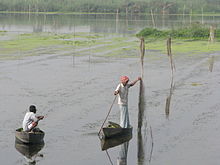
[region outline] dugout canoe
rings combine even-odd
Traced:
[[[132,127],[126,128],[114,128],[104,127],[103,129],[102,127],[101,136],[104,140],[105,139],[116,138],[122,136],[132,136],[132,132],[133,128]]]
[[[41,130],[34,132],[26,132],[22,130],[24,129],[20,128],[18,129],[16,129],[15,134],[16,141],[21,143],[28,144],[39,144],[44,143],[44,139],[45,133]]]

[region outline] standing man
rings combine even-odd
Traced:
[[[129,82],[129,78],[127,76],[123,76],[120,78],[120,82],[121,82],[117,87],[114,93],[114,95],[119,95],[118,100],[118,102],[120,110],[120,126],[123,128],[129,128],[130,126],[129,120],[128,107],[128,94],[129,88],[136,84],[137,81],[141,80],[141,77],[139,77],[131,83],[127,83]]]

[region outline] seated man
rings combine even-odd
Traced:
[[[45,117],[43,116],[36,116],[36,107],[33,105],[32,104],[29,108],[29,112],[26,113],[23,121],[23,131],[29,132],[33,130],[38,124],[38,121],[43,119]]]

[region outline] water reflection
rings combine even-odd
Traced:
[[[43,157],[43,154],[39,154],[39,151],[44,147],[44,143],[38,144],[29,145],[21,143],[20,143],[16,141],[15,143],[15,147],[17,151],[21,153],[24,157],[28,165],[35,165],[37,162],[37,158],[42,157]]]
[[[101,148],[102,150],[106,150],[110,148],[112,148],[121,144],[127,142],[132,139],[132,135],[128,135],[124,136],[121,136],[116,138],[106,139],[101,139]]]
[[[140,165],[144,165],[151,162],[152,157],[153,153],[154,142],[153,141],[153,132],[151,127],[150,125],[148,130],[147,128],[145,131],[146,134],[143,134],[143,136],[141,131],[138,131],[137,138],[138,136],[137,142],[138,146],[137,155],[138,160],[137,164]]]
[[[144,147],[142,133],[141,131],[138,131],[138,148],[137,153],[138,161],[138,165],[143,165],[144,164],[145,156]]]
[[[127,165],[127,156],[129,144],[130,139],[132,139],[132,135],[123,135],[125,136],[116,137],[118,138],[105,139],[101,139],[101,147],[103,151],[106,151],[106,153],[111,164],[113,165],[113,162],[107,150],[114,147],[119,146],[119,151],[117,159],[117,165]]]
[[[127,165],[127,156],[129,143],[128,141],[126,142],[121,145],[120,146],[119,157],[118,155],[117,161],[117,165]]]
[[[170,112],[170,107],[172,96],[174,91],[175,83],[173,81],[173,76],[172,78],[170,86],[170,89],[168,97],[166,99],[165,113],[167,120],[169,118]]]

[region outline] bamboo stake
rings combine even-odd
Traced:
[[[186,7],[184,3],[183,12],[183,23],[185,23],[185,9]]]
[[[215,38],[215,30],[214,26],[210,26],[209,40],[209,42],[213,43]]]
[[[190,26],[192,23],[192,13],[193,15],[192,10],[191,8],[190,17]]]
[[[202,14],[202,24],[204,24],[204,14],[203,7],[201,8]]]
[[[141,66],[141,76],[143,79],[143,76],[144,72],[143,74],[144,70],[143,65],[144,61],[145,47],[145,42],[143,36],[141,39],[140,46],[140,50],[141,54],[140,58]]]
[[[153,10],[151,8],[151,14],[153,26],[155,28],[156,27],[154,17]]]
[[[209,44],[213,44],[215,40],[215,32],[216,26],[215,28],[212,24],[212,26],[210,26],[210,30],[208,42]],[[210,55],[209,60],[209,71],[212,72],[213,71],[214,61],[214,56],[212,55]]]
[[[75,65],[75,48],[76,50],[75,46],[76,48],[75,44],[75,40],[76,42],[75,37],[75,23],[74,25],[74,45],[73,50],[74,48],[73,53],[73,54],[72,58],[73,56],[72,60],[73,68]]]
[[[116,33],[118,33],[118,29],[119,15],[119,9],[117,9],[116,13],[116,17],[115,21],[116,23],[115,27],[116,29]]]
[[[173,73],[175,69],[175,65],[173,61],[172,53],[171,48],[171,38],[168,38],[167,41],[167,54],[170,60],[171,70],[171,77],[173,80]]]
[[[140,55],[141,71],[141,76],[142,80],[140,82],[139,98],[138,109],[139,109],[138,114],[138,130],[141,130],[143,122],[144,111],[145,107],[143,106],[145,106],[144,99],[144,93],[143,78],[143,69],[144,71],[143,65],[145,50],[145,46],[144,39],[142,36],[140,44],[140,50],[141,54]]]

